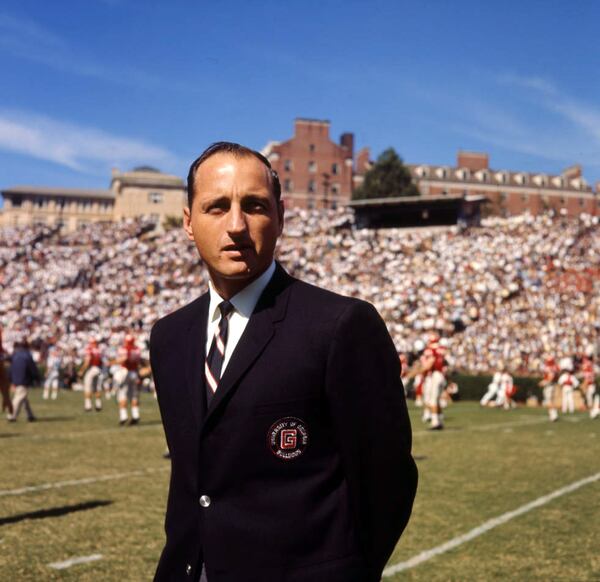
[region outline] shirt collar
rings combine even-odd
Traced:
[[[230,300],[237,312],[244,317],[249,319],[262,293],[272,277],[275,270],[275,261],[273,260],[271,264],[258,278],[248,285],[234,296]],[[218,293],[209,279],[209,292],[210,296],[209,311],[209,323],[220,317],[218,309],[219,304],[224,300]]]

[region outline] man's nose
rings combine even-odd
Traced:
[[[230,209],[228,218],[227,229],[230,234],[239,234],[245,232],[247,229],[246,217],[244,213],[239,205],[232,205]]]

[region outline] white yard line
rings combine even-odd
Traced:
[[[458,430],[452,430],[448,431],[448,434],[454,434],[455,432],[470,431],[483,431],[494,430],[509,427],[515,427],[547,423],[549,422],[547,417],[543,417],[531,416],[530,418],[526,418],[522,420],[478,425],[468,425]],[[426,429],[424,430],[419,430],[413,431],[413,436],[420,436],[425,435],[438,434],[438,432]]]
[[[485,522],[481,525],[440,545],[422,552],[405,561],[390,566],[384,570],[383,577],[389,577],[401,572],[415,567],[437,556],[445,553],[484,534],[489,531],[517,517],[546,504],[561,496],[565,495],[594,482],[600,480],[600,472],[558,489],[517,508]]]
[[[95,554],[93,555],[73,558],[60,562],[56,562],[48,564],[49,567],[60,570],[65,569],[77,564],[87,563],[99,560],[103,558],[102,554]]]
[[[133,477],[145,476],[152,473],[161,472],[170,470],[170,464],[168,466],[152,469],[146,469],[128,472],[104,475],[80,479],[46,483],[38,485],[6,490],[0,490],[0,497],[21,495],[29,493],[54,489],[58,489],[71,486],[77,486],[122,479]]]
[[[549,421],[546,416],[542,417],[532,416],[521,420],[510,421],[512,422],[495,423],[483,425],[476,425],[468,428],[469,430],[478,431],[482,431],[493,430],[497,428],[512,427],[516,426],[529,425],[548,423]]]

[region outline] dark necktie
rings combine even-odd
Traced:
[[[221,318],[218,325],[218,329],[213,338],[205,363],[205,374],[207,386],[207,398],[209,405],[213,396],[217,389],[221,375],[222,368],[225,355],[225,350],[228,334],[228,317],[235,307],[228,301],[222,301],[218,307],[221,313]]]

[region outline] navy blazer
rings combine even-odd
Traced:
[[[16,348],[12,356],[9,375],[11,384],[18,386],[30,386],[40,381],[40,374],[38,369],[29,350],[25,348]]]
[[[416,489],[417,473],[411,454],[411,432],[396,350],[381,318],[370,303],[334,294],[292,278],[278,264],[223,374],[217,391],[207,410],[203,372],[209,293],[155,323],[151,334],[150,353],[159,405],[171,456],[172,468],[165,525],[166,541],[155,576],[156,581],[197,580],[204,561],[209,582],[376,582],[408,521]]]

